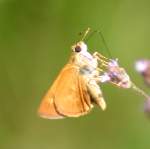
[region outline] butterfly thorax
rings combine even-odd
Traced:
[[[98,63],[96,59],[89,53],[87,52],[83,52],[85,53],[73,53],[69,62],[71,64],[76,65],[79,69],[81,74],[89,75],[93,73],[96,69],[98,65]]]

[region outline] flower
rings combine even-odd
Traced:
[[[135,64],[135,68],[137,71],[138,72],[142,75],[143,78],[145,83],[150,86],[150,60],[144,59],[142,60],[138,60]]]

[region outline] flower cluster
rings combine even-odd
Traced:
[[[143,78],[144,81],[147,86],[150,87],[150,60],[146,59],[140,59],[142,60],[138,60],[135,64],[135,68],[138,73],[140,73]],[[146,98],[144,105],[144,110],[147,115],[150,116],[150,98]]]
[[[145,113],[147,113],[150,117],[150,96],[147,94],[141,89],[134,84],[131,80],[129,76],[124,68],[119,66],[118,59],[109,59],[98,53],[94,54],[98,57],[101,65],[100,64],[100,69],[101,67],[104,73],[100,76],[101,78],[101,82],[109,82],[121,88],[128,89],[130,88],[141,94],[141,95],[145,97],[144,109]],[[150,86],[150,60],[140,60],[136,62],[135,65],[136,70],[142,75],[144,80],[146,84]]]

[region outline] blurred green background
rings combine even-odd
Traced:
[[[134,70],[134,61],[140,58],[150,58],[150,1],[146,0],[69,0],[46,0],[42,1],[32,0],[0,0],[0,79],[0,149],[78,149],[134,149],[150,149],[150,122],[143,112],[143,98],[130,90],[125,90],[117,88],[112,85],[106,84],[102,85],[102,89],[109,108],[104,113],[100,108],[96,107],[89,115],[75,119],[71,118],[60,120],[46,120],[42,119],[37,116],[37,109],[40,103],[42,97],[57,75],[59,71],[67,61],[69,57],[71,45],[79,39],[78,33],[89,27],[102,30],[103,34],[108,45],[111,53],[114,58],[119,58],[121,65],[125,67],[129,73],[133,81],[137,83],[142,88],[148,92],[150,92],[144,85],[140,76]],[[88,43],[91,52],[96,51],[102,52],[104,55],[108,56],[107,52],[104,47],[98,35],[94,35]]]

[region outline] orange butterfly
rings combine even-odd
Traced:
[[[41,104],[38,111],[39,115],[44,118],[51,119],[57,119],[67,117],[79,117],[79,116],[87,114],[93,107],[93,103],[95,103],[101,107],[104,111],[106,108],[106,104],[103,97],[101,90],[98,84],[101,81],[98,81],[99,76],[100,72],[97,69],[98,65],[97,58],[90,54],[87,50],[87,45],[82,41],[81,41],[76,44],[72,46],[72,55],[68,63],[62,70],[55,81],[42,100]]]
[[[78,117],[86,114],[90,112],[93,107],[94,103],[101,107],[104,111],[106,108],[106,104],[101,90],[99,84],[106,82],[112,83],[119,87],[124,88],[131,88],[138,92],[142,95],[148,99],[150,97],[146,93],[135,85],[130,79],[124,68],[120,67],[117,60],[109,59],[100,54],[96,52],[92,55],[88,52],[87,45],[82,41],[85,37],[89,30],[87,30],[84,35],[81,41],[72,46],[72,54],[68,63],[64,67],[61,71],[56,79],[42,100],[39,108],[38,113],[41,117],[49,119],[58,119],[68,117]]]

